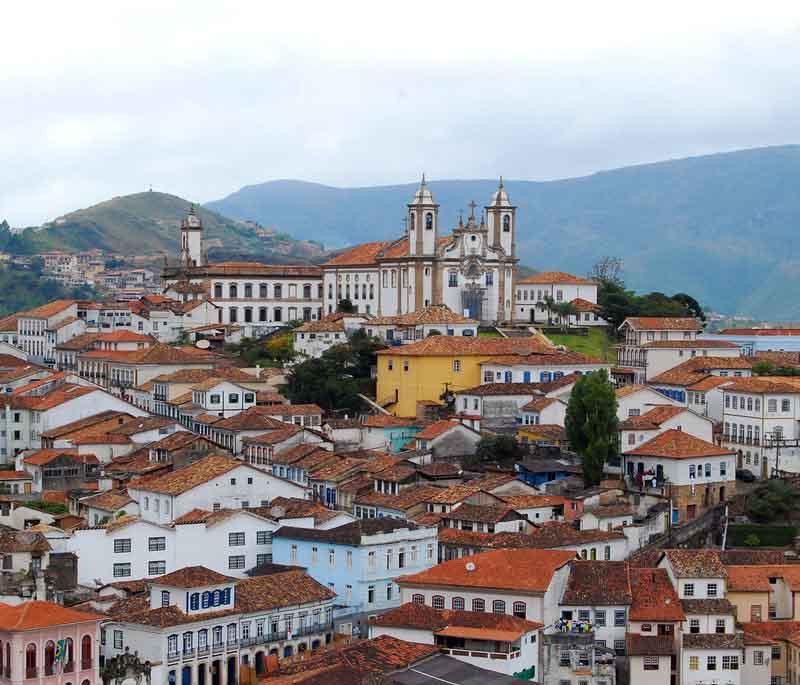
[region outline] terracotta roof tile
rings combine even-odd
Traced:
[[[426,501],[431,496],[436,494],[440,489],[429,485],[423,485],[402,490],[399,494],[395,495],[377,492],[373,490],[359,495],[355,498],[355,503],[363,505],[374,506],[397,511],[406,511]]]
[[[581,285],[597,285],[596,281],[586,278],[559,271],[547,271],[538,273],[518,280],[517,282],[522,285],[529,284],[558,284]]]
[[[499,495],[500,499],[516,509],[523,509],[559,506],[563,505],[568,500],[564,497],[559,495]]]
[[[19,318],[48,318],[66,310],[77,303],[75,300],[55,300],[37,307],[15,314]]]
[[[800,388],[782,380],[764,377],[759,377],[755,378],[733,378],[731,383],[725,386],[724,392],[733,392],[763,394],[771,393],[778,394],[795,394],[800,393]]]
[[[742,635],[737,633],[715,634],[717,633],[684,633],[682,637],[684,649],[721,650],[742,650],[744,645]]]
[[[631,602],[628,617],[630,621],[682,621],[686,619],[681,602],[666,570],[653,568],[652,569],[630,568]]]
[[[414,438],[418,440],[433,440],[443,435],[450,430],[464,425],[459,422],[447,419],[432,423],[421,431],[415,434]]]
[[[203,566],[188,566],[167,574],[160,576],[152,581],[155,584],[181,588],[192,588],[210,585],[215,585],[228,583],[237,581],[236,579],[219,573]]]
[[[525,593],[543,594],[550,585],[554,572],[575,558],[574,552],[557,550],[529,549],[499,549],[471,556],[466,559],[456,559],[444,562],[425,571],[397,578],[397,584],[417,586],[444,586],[507,590]],[[515,569],[513,574],[508,574],[508,569]]]
[[[734,453],[730,450],[720,447],[712,443],[702,440],[682,431],[671,429],[660,434],[627,453],[631,456],[645,456],[678,459],[686,459],[729,455]]]
[[[647,342],[641,346],[646,349],[737,349],[740,347],[734,343],[723,341],[699,339],[693,340],[663,340]]]
[[[329,529],[303,528],[288,526],[283,526],[273,533],[273,537],[324,542],[346,545],[360,545],[362,536],[378,535],[402,529],[417,530],[416,523],[389,517],[383,518],[358,519],[349,523]]]
[[[522,411],[531,412],[540,412],[554,404],[563,404],[559,399],[543,397],[541,398],[537,398],[530,401],[521,408]]]
[[[686,408],[674,405],[658,405],[638,416],[630,417],[619,424],[619,430],[642,430],[655,429],[661,426],[663,423],[688,410]]]
[[[25,471],[11,470],[0,470],[0,481],[19,480],[30,480],[34,477],[31,474]]]
[[[273,430],[286,428],[286,423],[274,418],[276,407],[253,406],[231,417],[215,422],[215,429],[235,431],[254,430]]]
[[[782,564],[780,565],[726,565],[727,579],[727,587],[729,591],[748,592],[769,592],[771,588],[770,579],[782,578],[793,592],[800,591],[800,564]]]
[[[459,390],[456,394],[460,395],[481,396],[515,396],[538,395],[544,392],[542,389],[544,384],[536,383],[488,383],[463,390]]]
[[[130,488],[171,495],[180,495],[198,486],[221,476],[237,468],[248,465],[240,460],[219,454],[214,454],[163,475],[154,478],[141,483],[134,481],[130,483]]]
[[[626,633],[626,653],[630,656],[667,656],[675,654],[676,647],[674,639],[668,635],[661,636],[657,635],[644,635],[632,633]]]
[[[14,606],[4,604],[0,605],[0,623],[5,631],[23,631],[105,620],[105,616],[95,613],[73,609],[54,603],[38,600],[29,600]]]
[[[582,605],[628,605],[632,603],[630,577],[628,564],[623,561],[573,561],[570,565],[570,570],[566,586],[560,604],[569,606]]]
[[[696,331],[700,331],[702,327],[698,319],[691,317],[628,317],[623,324],[627,323],[633,328],[639,330],[659,330]]]
[[[663,555],[669,562],[676,577],[681,578],[726,578],[726,570],[722,563],[719,551],[706,549],[670,549],[664,551]]]
[[[406,356],[449,356],[453,355],[493,357],[500,355],[543,353],[554,350],[537,339],[529,338],[494,338],[447,336],[430,336],[422,340],[410,344],[378,351],[377,355]]]
[[[400,427],[405,427],[414,425],[416,422],[416,418],[408,418],[396,417],[391,415],[375,414],[364,418],[361,425],[373,428]]]
[[[753,362],[745,357],[705,357],[701,356],[692,358],[656,376],[649,381],[649,385],[668,385],[687,386],[692,385],[712,374],[711,372],[717,370],[747,370],[752,368]]]
[[[443,518],[453,520],[487,523],[497,523],[507,518],[509,514],[516,513],[513,507],[507,504],[495,505],[476,505],[464,503],[444,515]]]
[[[126,491],[117,491],[111,490],[80,499],[80,505],[110,512],[115,512],[135,501],[128,495]]]
[[[379,241],[377,242],[364,243],[343,252],[324,263],[324,266],[356,266],[376,264],[377,257],[380,252],[391,244],[391,241]]]

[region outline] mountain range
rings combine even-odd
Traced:
[[[600,257],[607,255],[623,258],[625,284],[638,290],[656,290],[671,294],[688,291],[706,306],[727,314],[742,314],[778,320],[800,320],[800,192],[800,145],[753,149],[639,165],[600,172],[584,177],[544,182],[505,180],[505,186],[517,211],[517,251],[521,262],[541,270],[562,270],[585,275]],[[312,183],[284,180],[248,186],[205,207],[228,217],[253,220],[299,238],[311,236],[332,248],[402,235],[406,206],[418,184],[352,188],[338,188]],[[485,204],[497,186],[497,180],[441,180],[428,183],[440,207],[440,230],[449,231],[471,200]]]

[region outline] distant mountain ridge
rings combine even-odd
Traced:
[[[781,320],[800,320],[800,192],[800,146],[791,145],[738,151],[614,169],[579,178],[544,182],[505,180],[505,186],[518,210],[517,249],[521,262],[542,269],[560,269],[584,275],[603,254],[623,257],[625,280],[630,287],[674,293],[684,291],[695,295],[703,304],[729,314],[740,313]],[[319,184],[283,180],[248,186],[205,207],[230,217],[253,220],[300,238],[312,236],[330,248],[402,235],[406,205],[417,184],[354,188],[336,188]],[[448,232],[471,199],[485,205],[498,184],[496,180],[436,180],[428,182],[440,207],[440,227]]]
[[[172,195],[153,191],[122,196],[67,214],[43,225],[12,233],[7,224],[0,223],[0,249],[17,254],[33,254],[51,250],[80,251],[94,248],[127,256],[166,254],[171,257],[177,256],[179,248],[179,225],[192,204],[188,200]],[[203,222],[209,255],[216,258],[241,258],[247,256],[252,259],[283,262],[309,261],[322,254],[322,247],[306,241],[299,241],[239,220],[230,219],[208,209],[197,208]]]

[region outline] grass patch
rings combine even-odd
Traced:
[[[738,547],[783,547],[792,545],[798,529],[793,526],[767,525],[729,525],[728,534],[731,546]],[[755,544],[757,538],[758,544]]]
[[[612,353],[611,346],[607,335],[605,331],[601,329],[589,329],[588,335],[552,334],[548,334],[548,338],[556,345],[562,345],[575,352],[599,358],[606,361],[614,361],[611,359]]]
[[[478,333],[478,337],[489,338],[498,338],[502,337],[496,329],[492,328],[479,328]]]

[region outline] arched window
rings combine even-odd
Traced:
[[[37,677],[37,649],[35,644],[29,643],[26,648],[25,660],[26,668],[26,678],[33,678]]]
[[[369,287],[369,298],[372,299],[374,298],[374,284],[370,284]]]
[[[74,644],[72,638],[66,638],[65,645],[65,654],[63,658],[64,666],[63,670],[68,673],[74,671]]]
[[[581,558],[585,560],[588,559],[588,553],[586,549],[582,549],[580,553]]]
[[[479,612],[485,612],[485,601],[482,599],[472,599],[472,611]]]
[[[432,608],[441,610],[444,609],[445,604],[444,597],[440,595],[432,595]]]
[[[55,650],[55,645],[53,641],[49,641],[45,644],[44,655],[44,669],[46,677],[54,674]]]
[[[236,323],[238,319],[238,309],[235,307],[230,307],[229,310],[229,322],[232,323]]]
[[[247,298],[252,298],[253,294],[253,287],[251,283],[246,283],[244,287],[244,296]]]
[[[223,287],[222,283],[215,283],[214,286],[214,297],[217,298],[222,298],[223,296]]]
[[[229,287],[229,298],[233,299],[238,297],[238,289],[237,284],[230,284]]]
[[[465,601],[463,597],[457,597],[452,598],[451,602],[451,606],[453,610],[465,610]]]
[[[91,685],[90,681],[87,679],[86,679],[82,681],[81,685]]]
[[[495,600],[492,605],[494,614],[505,614],[505,602],[501,600]]]
[[[303,295],[304,299],[311,299],[312,295],[312,286],[307,284],[303,286]]]
[[[92,666],[92,638],[88,635],[84,635],[81,641],[81,666],[82,670],[90,669]]]
[[[513,615],[519,618],[526,618],[526,603],[518,601],[513,603]]]
[[[510,230],[510,216],[508,215],[504,215],[502,220],[503,230],[505,232],[509,232]]]
[[[425,214],[425,226],[426,230],[432,230],[433,226],[433,214],[429,212]]]
[[[423,605],[424,605],[425,601],[424,595],[420,594],[415,594],[413,595],[412,596],[412,602],[416,604]]]

